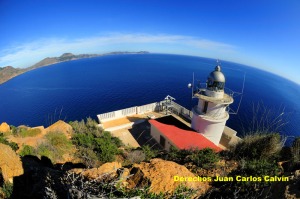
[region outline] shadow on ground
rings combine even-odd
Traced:
[[[148,145],[154,149],[161,149],[160,145],[156,142],[154,138],[150,135],[150,131],[151,127],[150,128],[150,124],[147,120],[143,122],[138,124],[133,125],[133,126],[129,131],[138,143],[140,146],[147,145]]]
[[[24,174],[13,179],[14,183],[13,192],[11,198],[33,199],[34,198],[68,198],[68,185],[62,183],[61,177],[69,170],[75,168],[85,168],[85,165],[81,163],[75,164],[68,162],[64,164],[57,164],[53,165],[50,159],[44,156],[42,156],[40,160],[38,157],[29,155],[21,158],[22,163],[24,171]]]

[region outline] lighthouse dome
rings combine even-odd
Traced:
[[[225,77],[223,73],[221,72],[221,68],[218,64],[215,68],[215,70],[210,73],[207,80],[207,87],[209,90],[216,91],[223,91],[225,84]]]
[[[209,77],[207,78],[210,80],[214,82],[221,82],[225,83],[225,77],[223,73],[221,72],[221,68],[218,64],[218,66],[216,66],[214,71],[210,73]]]

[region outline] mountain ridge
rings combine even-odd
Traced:
[[[80,59],[96,57],[108,55],[127,54],[146,54],[150,52],[146,51],[131,52],[127,51],[115,51],[117,52],[113,52],[101,54],[80,54],[76,55],[72,53],[63,53],[61,56],[57,57],[47,57],[38,62],[31,66],[26,68],[15,68],[11,66],[0,67],[0,84],[1,84],[15,77],[28,71],[58,63],[68,61]]]

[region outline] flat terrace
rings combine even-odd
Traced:
[[[122,127],[132,126],[132,125],[143,121],[147,119],[154,118],[158,118],[163,116],[163,113],[157,112],[147,112],[149,113],[142,114],[138,114],[127,116],[120,118],[115,119],[104,122],[102,122],[102,128],[105,130],[109,131],[113,130],[117,130],[117,127],[123,128]]]
[[[150,119],[160,118],[166,116],[166,112],[167,111],[157,112],[154,111],[142,114],[137,114],[120,118],[115,119],[101,123],[103,130],[110,131],[112,135],[121,139],[123,143],[127,146],[135,148],[139,147],[145,144],[152,146],[157,149],[161,147],[157,143],[150,135],[150,125],[148,121]],[[167,114],[171,115],[189,127],[190,127],[190,123],[184,120],[179,116],[173,113],[169,112]]]

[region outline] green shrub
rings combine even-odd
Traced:
[[[183,164],[188,161],[187,156],[191,155],[192,153],[192,151],[188,150],[180,150],[172,146],[171,146],[166,158],[168,160],[176,162],[180,164]]]
[[[3,186],[2,190],[5,196],[5,198],[10,198],[13,192],[13,184],[9,182],[5,182]]]
[[[94,142],[94,136],[90,133],[76,133],[78,134],[74,134],[74,136],[72,138],[72,142],[77,146],[85,147],[89,148],[93,148],[95,143],[94,144],[95,140]]]
[[[72,139],[73,144],[77,147],[78,151],[76,153],[77,158],[83,155],[86,157],[82,157],[87,164],[90,165],[96,163],[92,161],[89,161],[94,158],[96,153],[97,160],[102,162],[102,163],[116,160],[115,159],[115,156],[120,152],[118,148],[123,145],[120,139],[112,136],[109,132],[104,132],[98,127],[96,122],[89,117],[85,123],[84,120],[80,121],[70,122],[70,124],[73,128],[74,132]]]
[[[158,152],[157,151],[157,150],[150,149],[152,148],[148,145],[143,145],[142,148],[142,150],[145,156],[145,160],[148,161],[153,158],[156,157]]]
[[[6,138],[3,133],[0,133],[0,143],[10,146],[14,151],[17,151],[19,148],[17,144],[18,143],[13,142],[9,142]]]
[[[292,162],[295,163],[299,162],[300,160],[300,137],[296,138],[295,138],[291,147],[292,158]]]
[[[236,176],[249,177],[251,176],[256,177],[260,177],[262,181],[235,181],[231,183],[235,184],[239,189],[245,190],[244,191],[250,188],[256,188],[254,189],[262,188],[271,184],[268,182],[264,181],[264,176],[280,176],[281,171],[276,161],[270,161],[265,159],[255,160],[247,160],[243,159],[239,161],[239,168],[231,172],[228,176]],[[224,182],[220,184],[224,184],[226,182]]]
[[[111,136],[110,137],[110,138],[112,142],[113,143],[118,147],[124,146],[123,142],[117,137]],[[106,132],[110,135],[112,134],[110,132]]]
[[[38,145],[37,149],[36,150],[36,154],[39,156],[44,156],[49,158],[52,162],[56,162],[61,160],[63,159],[63,155],[69,151],[71,149],[72,145],[71,141],[67,139],[67,138],[64,133],[60,132],[50,132],[44,137],[46,137],[46,141]]]
[[[214,149],[207,148],[200,150],[197,148],[192,148],[188,150],[180,150],[172,146],[171,147],[165,158],[165,159],[176,162],[176,163],[183,164],[191,162],[195,165],[202,168],[209,169],[213,167],[214,167],[215,163],[219,161],[220,159],[220,155],[213,150]]]
[[[114,143],[111,134],[108,132],[103,132],[103,134],[101,137],[97,138],[95,138],[95,147],[94,149],[97,153],[97,155],[100,161],[103,162],[110,162],[115,160],[115,154],[116,156],[119,152],[117,145]]]
[[[37,128],[32,129],[28,129],[22,128],[18,134],[19,135],[22,137],[33,137],[39,135],[41,132],[41,130]]]
[[[34,147],[28,145],[24,145],[22,149],[19,153],[20,156],[31,155],[35,155],[36,153],[35,149],[34,148]]]
[[[83,164],[85,164],[88,168],[97,167],[99,166],[99,163],[97,155],[93,150],[88,148],[78,146],[78,150],[75,154],[76,157],[81,159]]]
[[[194,149],[191,155],[188,156],[191,161],[196,165],[199,167],[206,168],[204,169],[209,169],[213,167],[214,167],[215,163],[219,161],[220,157],[219,156],[213,149],[209,148],[206,148],[201,150],[197,149]]]
[[[273,134],[256,134],[247,136],[243,138],[243,140],[236,144],[231,150],[236,160],[237,159],[248,159],[252,160],[259,159],[274,159],[278,157],[280,152],[282,148],[282,144],[280,134],[276,133],[271,133]]]
[[[181,199],[195,198],[193,196],[196,192],[196,190],[194,190],[185,186],[181,185],[177,187],[172,195],[172,198]]]
[[[139,163],[145,160],[146,157],[143,151],[141,150],[132,150],[131,152],[130,150],[126,156],[126,160],[128,161],[128,164]]]
[[[98,125],[98,123],[94,120],[92,118],[88,117],[86,121],[85,126],[89,129],[95,130],[98,131],[99,130]]]
[[[51,160],[54,161],[54,158],[55,160],[57,156],[56,155],[56,151],[54,147],[47,142],[46,142],[39,144],[36,150],[37,155],[41,157],[43,156],[47,157]]]
[[[17,151],[19,148],[17,143],[13,142],[9,142],[8,146],[9,145],[14,151]]]
[[[62,152],[69,150],[72,146],[72,142],[68,139],[64,133],[60,132],[48,132],[46,136],[47,141],[53,146],[60,150],[64,151]]]
[[[18,132],[17,129],[18,131],[17,127],[16,127],[12,125],[10,125],[10,126],[12,133],[14,136],[17,135]]]
[[[86,123],[84,120],[71,122],[69,123],[72,127],[75,133],[75,134],[80,133],[84,134],[89,133],[93,135],[95,137],[99,137],[101,135],[102,131],[97,125],[98,125],[96,121],[92,120],[91,118],[87,118],[87,119]]]
[[[249,175],[256,176],[275,176],[279,175],[280,170],[276,161],[273,161],[271,162],[267,160],[263,159],[259,160],[250,160],[245,162],[244,168],[240,168],[245,172],[246,175],[251,176]]]

